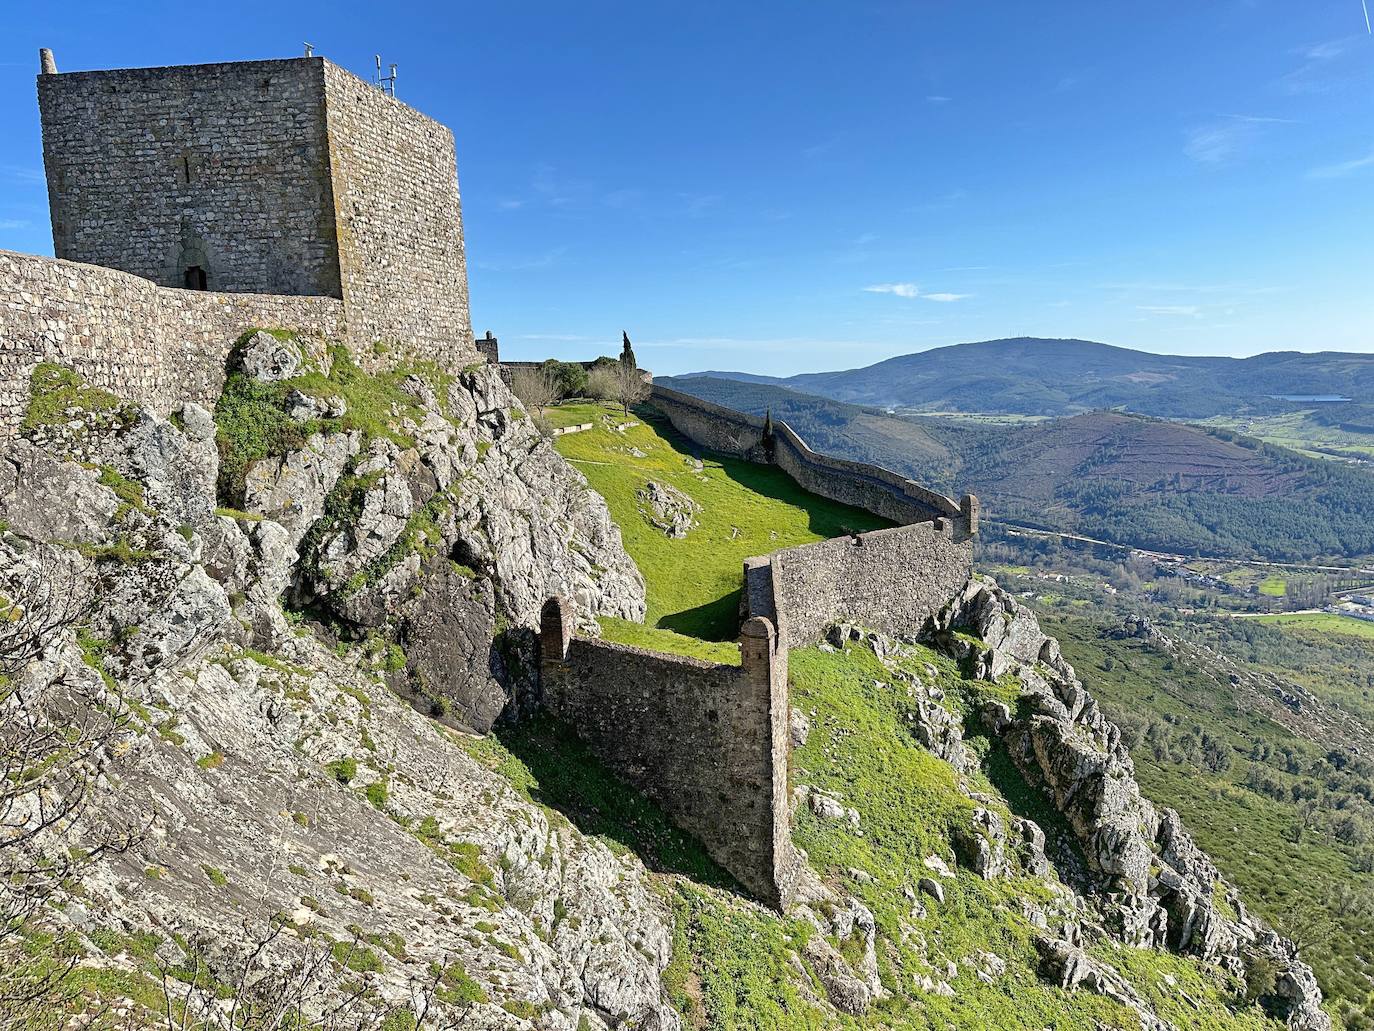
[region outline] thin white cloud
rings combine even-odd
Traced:
[[[1374,150],[1368,154],[1359,158],[1331,165],[1315,168],[1308,172],[1308,177],[1316,179],[1330,179],[1341,178],[1367,168],[1374,167]]]
[[[1201,318],[1202,312],[1197,305],[1138,305],[1136,309],[1147,314],[1178,317]]]
[[[1310,45],[1299,49],[1298,53],[1310,61],[1328,61],[1343,55],[1350,47],[1352,40],[1348,37]]]
[[[929,95],[925,97],[926,102],[933,105],[943,105],[949,103],[951,99],[949,96],[941,95]]]
[[[8,165],[0,165],[0,176],[9,179],[25,183],[35,184],[44,182],[45,178],[42,169],[22,166]]]
[[[679,194],[680,199],[686,204],[685,213],[692,218],[701,218],[709,211],[718,205],[721,200],[720,194],[687,194]]]
[[[31,224],[28,220],[14,219],[0,219],[0,231],[4,231],[21,229],[29,227]]]
[[[1299,47],[1294,53],[1303,59],[1304,63],[1281,78],[1278,85],[1285,91],[1294,95],[1306,95],[1326,93],[1357,80],[1366,74],[1360,51],[1361,38],[1356,35]]]
[[[1226,115],[1214,121],[1193,127],[1187,131],[1183,150],[1186,156],[1200,164],[1212,166],[1227,164],[1248,152],[1262,135],[1266,125],[1291,124],[1291,120],[1264,116],[1240,115]]]
[[[602,199],[606,206],[615,209],[623,209],[638,206],[644,199],[644,191],[636,188],[622,188],[607,193]]]
[[[551,249],[538,256],[527,258],[519,258],[507,261],[481,261],[475,262],[477,267],[487,271],[507,272],[512,271],[524,271],[545,268],[556,264],[559,260],[568,250],[568,246],[560,246]]]
[[[865,292],[893,295],[907,299],[919,298],[930,301],[942,303],[955,302],[973,296],[969,294],[945,292],[923,293],[915,283],[884,283],[868,286],[863,288]]]
[[[1283,292],[1285,288],[1239,283],[1188,283],[1173,281],[1139,281],[1115,281],[1096,284],[1096,289],[1125,292],[1201,294],[1222,294],[1252,296],[1258,296]]]
[[[497,203],[500,210],[515,210],[524,206],[526,202],[522,199],[505,199]]]
[[[909,213],[931,213],[947,209],[968,197],[967,190],[960,188],[948,192],[942,196],[933,200],[913,205],[906,209]]]
[[[829,152],[839,145],[843,139],[843,134],[837,134],[827,139],[802,148],[802,153],[805,157],[814,159],[822,156]]]
[[[859,349],[867,350],[878,346],[872,342],[853,340],[829,340],[802,338],[787,338],[757,339],[718,337],[684,337],[672,339],[636,339],[634,343],[635,349],[690,349],[694,350],[721,349],[735,351],[776,352],[788,354],[801,350],[818,350],[832,354],[840,350]]]
[[[910,299],[918,297],[920,292],[916,284],[910,283],[887,283],[867,286],[863,288],[865,292],[884,294],[889,294]]]

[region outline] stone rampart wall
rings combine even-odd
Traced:
[[[0,250],[0,442],[15,433],[27,406],[31,369],[41,361],[57,362],[77,370],[89,382],[166,414],[188,399],[211,407],[222,389],[225,363],[230,348],[244,330],[255,327],[279,327],[343,340],[347,338],[342,302],[334,298],[220,293],[162,288],[143,278],[105,268]]]
[[[946,519],[952,523],[956,536],[969,536],[977,532],[976,501],[967,495],[962,504],[881,467],[818,454],[785,422],[774,423],[771,452],[765,440],[765,420],[663,386],[653,385],[649,402],[665,414],[678,431],[705,448],[779,466],[807,490],[826,498],[859,507],[900,524]]]
[[[765,422],[762,418],[739,412],[667,387],[656,385],[652,388],[649,400],[652,405],[664,414],[678,431],[702,447],[760,462],[768,461],[762,447]]]
[[[740,631],[741,666],[718,665],[596,640],[572,638],[573,614],[566,599],[554,598],[546,604],[540,626],[541,674],[544,705],[574,728],[582,740],[610,767],[657,801],[677,824],[698,838],[709,853],[749,891],[766,903],[780,907],[789,899],[798,861],[791,845],[787,779],[788,713],[786,654],[767,619],[749,620]]]
[[[831,624],[850,621],[895,636],[920,633],[930,619],[964,588],[972,573],[972,539],[956,539],[948,520],[917,523],[786,549],[760,559],[751,559],[744,595],[747,616],[762,615],[775,621],[780,639],[789,647],[800,647],[816,642]]]
[[[918,634],[967,583],[972,571],[972,535],[977,529],[977,502],[967,495],[961,505],[884,469],[816,454],[785,424],[769,430],[765,421],[656,385],[650,398],[680,432],[705,448],[779,466],[811,492],[870,510],[905,525],[778,551],[743,563],[741,666],[717,665],[599,641],[571,638],[573,619],[565,601],[553,598],[545,607],[541,632],[541,669],[544,705],[568,722],[603,761],[654,798],[752,893],[772,905],[786,904],[799,862],[789,842],[787,657],[789,649],[815,643],[834,622],[854,622],[895,636]]]

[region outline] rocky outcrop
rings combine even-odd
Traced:
[[[1226,890],[1213,863],[1197,848],[1173,811],[1156,809],[1142,794],[1134,776],[1134,766],[1116,725],[1106,718],[1061,655],[1057,643],[1041,631],[1033,614],[990,580],[976,579],[942,613],[935,640],[979,678],[998,681],[1013,677],[1021,689],[1016,711],[1001,702],[986,702],[981,714],[984,725],[1003,743],[1027,782],[1043,791],[1071,830],[1085,865],[1086,883],[1078,885],[1099,899],[1111,931],[1124,942],[1142,947],[1165,947],[1220,964],[1240,975],[1244,949],[1261,949],[1285,972],[1269,1005],[1286,1017],[1291,1028],[1324,1031],[1331,1023],[1320,1007],[1314,978],[1293,947],[1245,912],[1234,920],[1217,908],[1216,892]],[[974,867],[997,868],[999,857],[989,834],[970,831],[961,839]],[[1050,953],[1059,979],[1081,980],[1092,975],[1075,954],[1055,944]],[[1127,632],[1141,632],[1137,622]]]
[[[284,539],[265,541],[270,555],[289,563],[290,576],[278,586],[280,569],[260,569],[252,581],[230,585],[256,603],[240,615],[254,626],[257,647],[275,648],[292,630],[273,615],[275,600],[255,597],[251,585],[269,582],[293,602],[352,638],[383,637],[404,650],[407,691],[418,703],[483,732],[514,702],[534,691],[531,633],[543,600],[556,593],[573,598],[585,632],[596,633],[598,614],[639,620],[644,614],[644,582],[626,554],[603,501],[541,436],[493,369],[480,367],[445,381],[445,396],[418,375],[401,383],[413,407],[394,413],[391,434],[366,439],[357,431],[310,434],[300,449],[252,462],[245,471],[245,507],[285,531]],[[283,342],[268,334],[261,346],[244,350],[243,370],[291,367],[290,354],[246,360]],[[237,556],[216,529],[214,569],[232,574]],[[316,418],[318,406],[301,405],[303,418]]]
[[[839,892],[819,880],[808,867],[801,872],[791,915],[810,924],[814,931],[802,949],[802,955],[814,971],[831,1005],[842,1013],[854,1016],[862,1015],[888,994],[881,981],[877,958],[877,928],[873,913],[856,898]],[[852,962],[840,951],[846,943],[859,945],[857,960]]]
[[[686,537],[689,530],[695,525],[694,518],[696,512],[700,511],[700,505],[685,493],[670,485],[651,480],[635,492],[640,512],[649,523],[668,537],[678,539]]]
[[[18,673],[10,699],[79,687],[121,715],[120,730],[84,805],[93,826],[117,816],[140,830],[134,848],[93,859],[76,892],[44,917],[55,930],[106,943],[141,934],[169,966],[187,962],[186,948],[215,963],[257,936],[274,941],[265,963],[282,969],[314,947],[370,957],[357,969],[368,1008],[405,1004],[436,969],[450,978],[437,1012],[475,1027],[603,1031],[624,1025],[673,1031],[681,1025],[660,983],[671,949],[671,911],[636,858],[617,854],[525,799],[469,752],[474,740],[428,719],[403,699],[416,684],[457,724],[488,728],[508,703],[522,634],[547,593],[571,593],[588,614],[643,615],[643,586],[601,501],[538,435],[493,369],[458,376],[442,401],[421,381],[412,384],[420,416],[397,416],[396,436],[366,441],[359,432],[313,434],[292,454],[262,459],[247,469],[247,512],[216,511],[216,430],[208,412],[189,404],[170,422],[138,411],[13,443],[0,462],[0,572],[8,582],[44,541],[82,544],[57,594],[100,597],[77,625],[56,624],[42,654]],[[243,350],[242,366],[271,381],[296,360],[268,334]],[[89,963],[128,964],[117,951],[88,947]],[[312,604],[310,613],[282,611],[283,594]]]

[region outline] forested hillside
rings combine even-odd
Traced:
[[[1113,412],[1092,412],[1070,418],[1000,425],[983,425],[896,415],[805,395],[768,384],[699,377],[661,379],[661,383],[740,410],[786,420],[815,448],[895,469],[946,492],[972,491],[980,496],[988,517],[1159,550],[1281,560],[1361,557],[1374,551],[1374,475],[1360,468],[1323,461],[1233,433]]]
[[[1225,873],[1245,889],[1248,902],[1302,943],[1328,994],[1335,997],[1350,1029],[1374,1029],[1374,982],[1368,959],[1374,946],[1374,763],[1357,745],[1374,730],[1374,636],[1353,620],[1336,621],[1335,629],[1232,619],[1190,623],[1134,624],[1126,631],[1084,609],[1072,616],[1060,609],[1046,622],[1086,683],[1121,727],[1135,760],[1138,778],[1151,797],[1178,809]]]

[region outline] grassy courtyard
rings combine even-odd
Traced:
[[[577,402],[548,410],[555,427],[591,423],[594,429],[556,437],[556,448],[585,475],[593,488],[605,498],[628,551],[644,575],[649,595],[646,628],[607,622],[606,635],[613,640],[682,652],[684,643],[647,632],[654,628],[709,642],[734,640],[744,559],[849,533],[881,528],[892,524],[868,512],[811,495],[780,470],[700,450],[653,411],[640,408],[627,419],[616,405]],[[685,538],[673,539],[650,523],[638,494],[650,480],[676,488],[700,506]],[[696,657],[719,658],[699,651]]]

